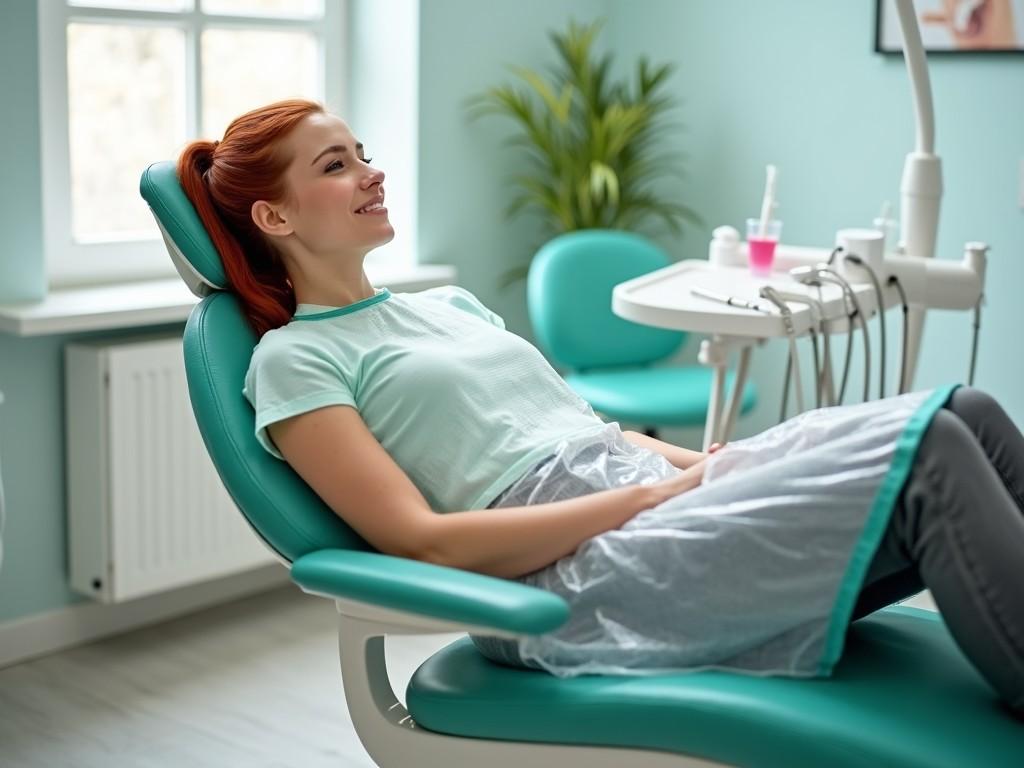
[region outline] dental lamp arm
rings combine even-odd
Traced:
[[[966,243],[963,260],[958,263],[947,260],[923,259],[911,256],[889,256],[885,259],[884,282],[892,275],[896,275],[906,292],[907,303],[913,306],[940,309],[964,310],[974,308],[983,292],[988,246],[982,243]]]

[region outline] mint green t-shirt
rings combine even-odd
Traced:
[[[255,436],[269,453],[283,459],[265,431],[268,424],[333,404],[354,407],[378,441],[415,484],[436,513],[485,508],[496,496],[537,462],[554,452],[559,441],[602,429],[604,424],[587,402],[575,393],[531,343],[504,329],[504,321],[464,288],[448,285],[413,293],[393,293],[383,287],[374,296],[341,308],[300,304],[291,322],[264,335],[254,350],[242,392],[256,411]],[[344,461],[344,446],[338,446],[338,461]]]

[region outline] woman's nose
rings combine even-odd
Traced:
[[[367,168],[367,174],[364,180],[364,187],[368,187],[376,183],[377,184],[383,183],[385,176],[384,172],[371,166]]]

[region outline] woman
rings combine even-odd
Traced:
[[[1017,594],[1024,574],[1024,439],[995,402],[977,390],[949,388],[853,406],[812,411],[707,456],[605,423],[558,376],[534,347],[514,334],[469,292],[451,285],[403,295],[372,287],[362,268],[366,253],[394,237],[384,204],[383,173],[373,168],[346,124],[309,101],[285,101],[242,115],[229,126],[222,141],[190,143],[179,160],[178,176],[222,257],[227,274],[259,338],[243,390],[256,411],[255,434],[267,451],[290,464],[339,516],[381,552],[523,581],[565,596],[572,606],[569,622],[554,633],[519,640],[473,637],[482,652],[497,662],[545,669],[557,675],[719,668],[757,674],[828,675],[839,657],[849,621],[929,587],[958,644],[1015,713],[1024,712],[1024,603]]]

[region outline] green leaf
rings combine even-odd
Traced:
[[[606,200],[613,206],[617,206],[619,202],[619,178],[613,169],[607,165],[598,161],[592,161],[590,174],[591,192],[595,200],[602,202]]]
[[[563,106],[562,100],[556,96],[547,83],[535,72],[524,67],[513,67],[513,71],[533,88],[540,96],[552,114],[556,116],[559,123],[565,123],[568,119],[568,108]]]

